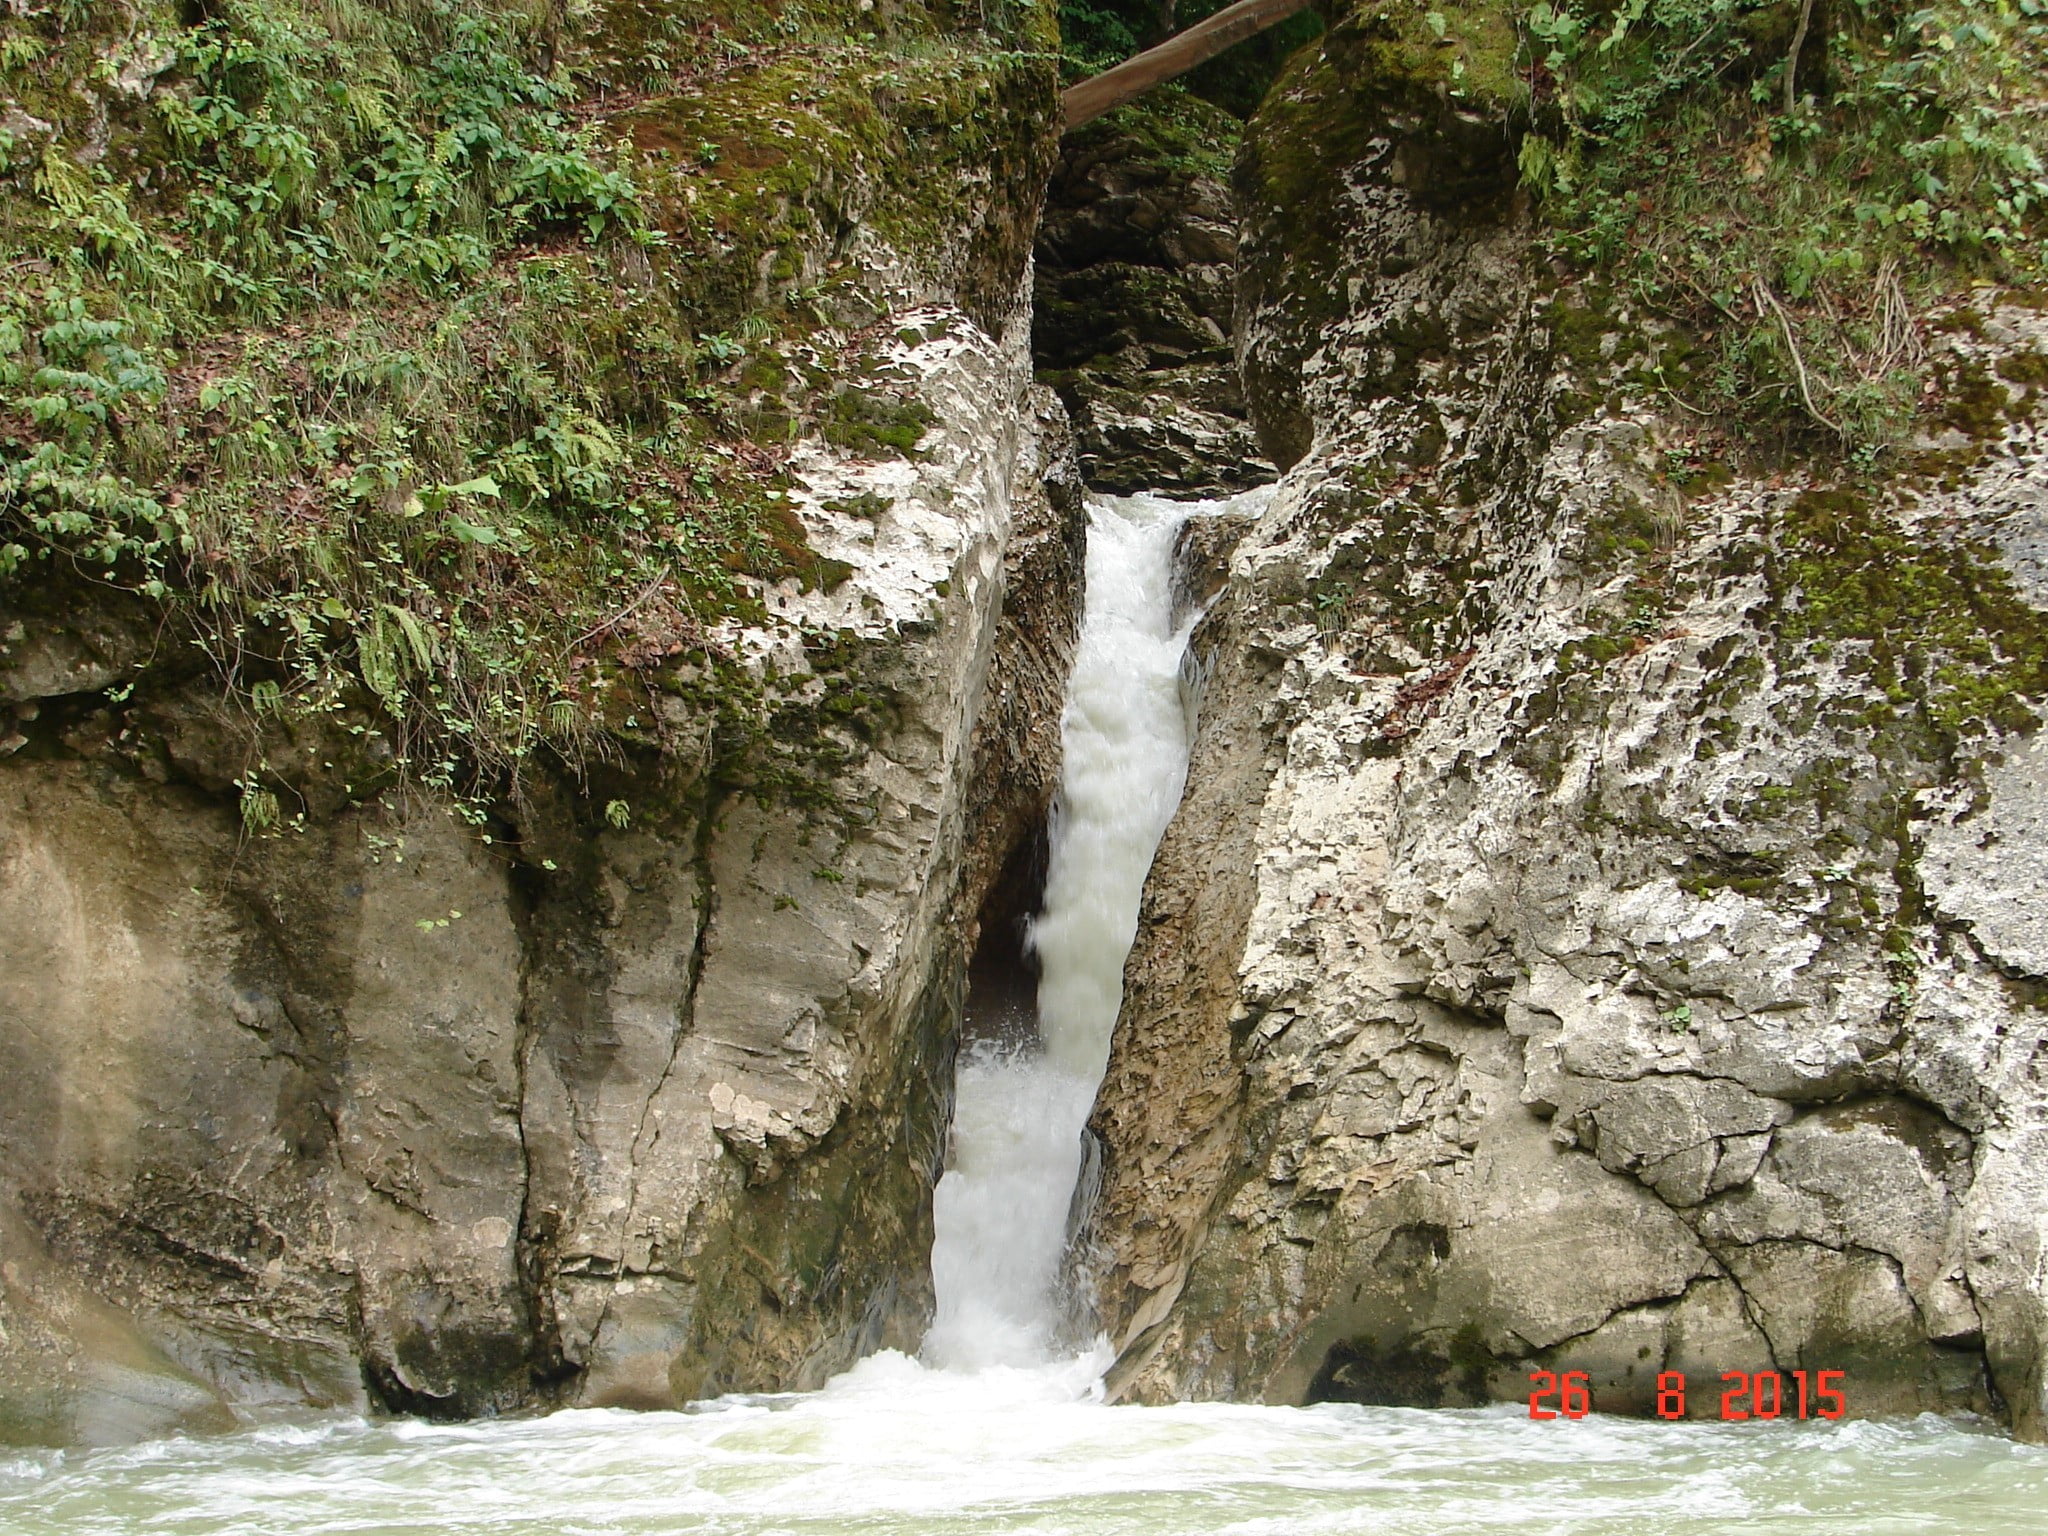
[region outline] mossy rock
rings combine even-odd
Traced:
[[[1434,10],[1388,2],[1354,6],[1289,64],[1247,131],[1235,178],[1247,218],[1240,279],[1241,302],[1268,317],[1269,346],[1246,357],[1246,382],[1261,443],[1283,468],[1303,455],[1313,434],[1298,392],[1298,369],[1328,325],[1349,311],[1346,239],[1356,217],[1351,186],[1363,174],[1397,187],[1419,210],[1455,225],[1494,222],[1508,213],[1518,178],[1514,147],[1526,114],[1527,94],[1513,68],[1514,40],[1506,21],[1485,7]],[[1424,356],[1435,343],[1417,336],[1414,353]],[[1442,37],[1427,19],[1434,14],[1446,22]]]
[[[1903,689],[1922,703],[1932,724],[1952,740],[2034,728],[2039,719],[2034,701],[2048,699],[2048,616],[2025,600],[1995,550],[1961,536],[1902,523],[1897,511],[1866,491],[1840,486],[1811,488],[1795,498],[1778,518],[1777,584],[1785,602],[1780,634],[1793,643],[1863,642],[1879,689]]]
[[[234,656],[237,682],[312,713],[370,707],[402,751],[398,769],[468,783],[485,805],[543,747],[576,761],[633,711],[605,708],[611,650],[648,665],[725,619],[756,620],[759,603],[729,572],[830,585],[845,573],[808,550],[782,499],[788,438],[815,429],[863,453],[914,453],[922,408],[862,379],[875,354],[843,359],[799,346],[823,325],[857,331],[910,292],[960,303],[992,331],[1013,317],[1041,187],[1056,145],[1056,81],[1042,4],[1002,6],[989,28],[952,3],[730,0],[695,8],[421,4],[338,14],[301,0],[242,0],[199,10],[150,5],[0,15],[0,93],[51,126],[0,154],[0,257],[38,280],[0,296],[0,473],[48,459],[27,501],[0,489],[0,586],[40,581],[67,558],[167,609],[179,658]],[[26,407],[41,369],[60,365],[78,380],[64,420],[46,426]],[[116,89],[105,66],[133,54],[156,73]],[[257,165],[261,145],[283,146],[291,176]],[[624,610],[649,634],[627,637],[612,622]]]
[[[969,313],[992,330],[1012,305],[1028,252],[1032,216],[1053,152],[1053,75],[1041,60],[954,50],[900,59],[844,47],[790,54],[691,91],[639,104],[616,120],[649,166],[656,217],[678,249],[674,273],[714,329],[726,328],[825,276],[830,265],[854,254],[857,235],[871,231],[933,280],[956,286]]]

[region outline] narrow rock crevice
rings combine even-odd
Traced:
[[[1242,129],[1228,114],[1193,97],[1176,103],[1180,119],[1128,114],[1101,122],[1065,139],[1037,236],[1033,348],[1040,379],[1056,390],[1073,421],[1082,474],[1093,489],[1115,493],[1152,492],[1176,496],[1219,496],[1271,481],[1276,471],[1260,454],[1238,378],[1234,352],[1237,222],[1226,156]]]
[[[1042,818],[1030,825],[1004,862],[984,898],[972,932],[976,934],[968,969],[968,982],[961,1034],[962,1044],[983,1038],[1011,1048],[1035,1037],[1039,959],[1029,943],[1029,925],[1042,908],[1048,856],[1047,824]]]

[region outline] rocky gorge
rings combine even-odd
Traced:
[[[632,349],[592,364],[579,409],[646,474],[585,510],[591,448],[509,534],[513,459],[419,461],[352,526],[447,526],[398,600],[322,586],[320,554],[269,583],[337,603],[254,609],[249,659],[207,666],[205,617],[150,588],[140,552],[67,559],[62,519],[37,526],[53,557],[0,577],[0,1435],[29,1443],[118,1443],[288,1402],[456,1418],[546,1405],[669,1407],[723,1391],[809,1389],[878,1347],[914,1348],[930,1316],[931,1189],[945,1166],[954,1052],[971,972],[1015,983],[1058,766],[1058,717],[1080,609],[1081,491],[1275,489],[1259,512],[1189,526],[1181,574],[1195,628],[1188,788],[1151,871],[1093,1134],[1098,1187],[1077,1221],[1073,1276],[1114,1345],[1113,1397],[1449,1405],[1524,1398],[1530,1369],[1585,1370],[1603,1410],[1649,1413],[1659,1372],[1844,1369],[1857,1416],[1964,1410],[2048,1438],[2048,1115],[2039,991],[2048,957],[2037,701],[2048,688],[2048,458],[2035,408],[2048,353],[2040,291],[2015,277],[1898,297],[1883,379],[1910,374],[1911,424],[1860,461],[1772,289],[1729,300],[1789,346],[1770,432],[1698,401],[1715,377],[1701,331],[1556,244],[1529,144],[1566,140],[1498,8],[1333,4],[1246,125],[1197,96],[1110,117],[1059,143],[1050,7],[885,4],[735,7],[667,35],[630,4],[546,10],[532,35],[649,191],[643,228],[545,208],[464,282],[517,281],[549,331],[592,325],[607,305],[682,318],[662,402],[604,381],[657,371]],[[621,560],[561,635],[563,732],[516,774],[433,775],[421,735],[460,682],[464,582],[526,579],[513,550],[625,543],[633,506],[685,523],[722,496],[762,530],[728,547]],[[256,420],[311,422],[324,377],[282,319],[254,314],[158,340],[167,373],[92,470],[192,500]],[[148,104],[202,97],[180,27],[254,25],[142,8],[85,49],[107,65],[59,101],[4,97],[10,196],[47,222],[68,162],[131,175],[137,227],[175,212]],[[304,427],[327,461],[268,470],[243,500],[289,526],[345,520],[329,492],[375,458],[367,439]],[[10,310],[10,356],[112,381],[112,344],[79,359],[40,293]],[[20,464],[67,437],[12,397],[0,442]],[[247,387],[298,411],[235,418],[234,359],[281,347]],[[79,314],[132,290],[102,241]],[[139,446],[154,412],[213,459]],[[856,46],[814,68],[789,19]],[[11,533],[42,506],[27,474],[7,482]],[[328,636],[314,687],[291,615]],[[822,75],[858,67],[885,87],[843,98]],[[7,35],[69,36],[32,6]]]

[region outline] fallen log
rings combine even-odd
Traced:
[[[1307,9],[1313,0],[1240,0],[1162,43],[1066,90],[1062,95],[1066,131],[1070,131],[1119,106],[1166,80],[1177,77],[1225,50]]]

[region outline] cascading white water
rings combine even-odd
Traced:
[[[935,1191],[937,1317],[923,1349],[928,1362],[956,1370],[1048,1362],[1062,1312],[1057,1290],[1070,1204],[1082,1159],[1082,1132],[1105,1067],[1145,876],[1183,789],[1189,742],[1179,674],[1193,617],[1176,622],[1173,599],[1174,548],[1185,518],[1217,505],[1138,497],[1090,499],[1084,616],[1064,710],[1062,779],[1050,826],[1050,860],[1042,912],[1029,936],[1040,963],[1037,1042],[1021,1049],[984,1042],[968,1046],[957,1067],[952,1165]]]
[[[1066,762],[1042,921],[1041,1044],[1023,1050],[977,1045],[961,1061],[954,1165],[938,1188],[934,1267],[940,1310],[921,1364],[892,1351],[869,1357],[816,1393],[726,1397],[675,1414],[590,1410],[447,1425],[335,1415],[267,1422],[243,1432],[94,1452],[0,1450],[0,1536],[127,1536],[134,1532],[386,1532],[393,1536],[501,1536],[506,1531],[573,1530],[606,1536],[1273,1536],[1442,1536],[1447,1531],[1697,1536],[1816,1522],[1854,1536],[1909,1530],[2035,1533],[2048,1500],[2048,1452],[1926,1415],[1910,1423],[1531,1421],[1520,1406],[1440,1411],[1326,1405],[1308,1410],[1206,1403],[1108,1409],[1098,1401],[1102,1352],[1056,1358],[1056,1282],[1085,1121],[1106,1056],[1142,880],[1180,791],[1186,742],[1177,679],[1186,636],[1169,618],[1170,552],[1185,507],[1137,497],[1092,508],[1086,618],[1065,721]]]

